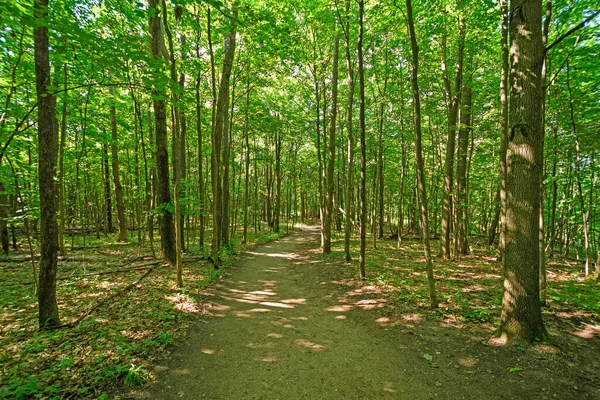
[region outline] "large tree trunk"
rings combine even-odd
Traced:
[[[38,291],[39,325],[42,330],[60,325],[56,295],[56,283],[58,244],[58,231],[56,201],[57,192],[55,182],[58,151],[58,128],[55,114],[56,98],[47,90],[50,83],[49,39],[48,30],[48,0],[34,0],[34,17],[39,23],[34,30],[34,52],[38,109],[38,165],[40,200],[40,254],[39,287]]]
[[[441,241],[441,255],[445,258],[451,258],[451,243],[450,238],[452,215],[452,193],[454,168],[455,138],[456,132],[458,111],[460,102],[460,92],[462,85],[462,77],[464,42],[464,20],[459,15],[458,22],[459,34],[457,54],[458,58],[456,68],[454,91],[452,91],[446,68],[446,36],[443,37],[442,46],[443,55],[442,68],[444,75],[444,81],[446,90],[447,114],[447,139],[446,152],[444,166],[444,190],[442,202]]]
[[[415,33],[411,0],[406,0],[407,14],[412,52],[412,82],[413,92],[414,114],[415,143],[417,170],[417,179],[419,196],[419,200],[421,208],[421,225],[423,237],[424,250],[429,289],[430,307],[433,309],[438,307],[438,302],[435,289],[435,282],[433,272],[433,266],[431,254],[427,201],[426,189],[424,179],[424,163],[422,155],[421,111],[420,106],[420,94],[418,84],[418,51],[419,51]]]
[[[176,264],[176,251],[173,221],[173,216],[169,206],[171,199],[170,190],[167,130],[165,93],[161,92],[160,88],[157,87],[153,89],[155,97],[153,103],[155,119],[156,158],[157,178],[157,200],[161,215],[160,222],[161,246],[163,258],[168,262],[172,264]],[[151,39],[151,57],[155,59],[163,59],[167,57],[167,52],[164,41],[164,37],[160,14],[163,10],[158,9],[158,0],[148,0],[149,9],[155,10],[149,18],[149,28]]]
[[[222,164],[228,160],[221,160],[220,154],[225,123],[229,123],[226,119],[226,110],[228,106],[230,77],[234,58],[236,42],[236,22],[237,12],[234,8],[230,31],[226,39],[222,72],[215,114],[215,118],[212,136],[213,141],[212,156],[211,175],[213,194],[213,264],[215,268],[219,268],[219,253],[221,242],[222,203],[222,192],[220,171]]]
[[[327,176],[327,185],[325,215],[324,226],[324,239],[323,254],[331,254],[331,230],[333,211],[334,183],[335,150],[335,141],[337,117],[338,78],[339,43],[340,35],[337,31],[334,38],[333,59],[332,84],[332,97],[331,112],[329,132]]]
[[[503,338],[514,338],[531,341],[544,338],[546,334],[542,319],[539,293],[539,251],[538,240],[542,149],[542,67],[544,55],[541,18],[542,14],[541,2],[537,0],[511,0],[510,34],[511,38],[510,109],[510,133],[507,152],[507,197],[505,242],[505,273],[500,332]]]
[[[361,280],[365,278],[365,260],[366,240],[367,218],[366,173],[366,144],[365,135],[366,129],[365,122],[365,90],[364,67],[363,46],[364,24],[364,0],[359,0],[359,22],[358,43],[357,47],[358,59],[359,89],[359,105],[360,151],[361,158],[360,163],[360,221],[360,242],[359,275]]]
[[[125,208],[123,200],[123,190],[120,179],[118,152],[118,138],[117,131],[116,112],[114,104],[115,98],[114,89],[111,85],[109,88],[109,93],[113,101],[110,106],[111,134],[112,141],[111,146],[112,166],[113,178],[117,208],[117,212],[119,223],[119,242],[127,242],[127,235],[128,233],[127,222],[125,218]]]

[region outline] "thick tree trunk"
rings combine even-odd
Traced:
[[[275,190],[276,194],[274,198],[273,227],[273,232],[278,233],[280,232],[280,224],[281,202],[282,198],[281,187],[282,176],[281,171],[281,132],[277,132],[275,139],[275,156],[276,160],[275,171]]]
[[[444,75],[444,80],[446,89],[447,107],[447,139],[446,152],[444,166],[444,191],[442,201],[441,242],[441,255],[445,258],[451,258],[451,242],[450,238],[452,215],[452,197],[454,166],[455,148],[455,137],[456,133],[458,112],[460,101],[460,93],[462,85],[463,54],[464,52],[464,22],[460,15],[458,19],[459,35],[457,54],[458,58],[456,68],[454,91],[452,91],[446,68],[446,37],[444,36],[442,45],[443,57],[442,68]]]
[[[170,192],[168,148],[166,114],[166,103],[164,99],[165,95],[158,87],[153,90],[156,97],[153,103],[155,119],[156,158],[157,178],[157,201],[161,216],[160,221],[161,245],[163,259],[172,264],[176,264],[176,251],[173,221],[173,216],[170,210],[171,197]],[[149,18],[149,27],[151,39],[151,57],[155,59],[163,59],[167,57],[167,52],[164,41],[163,29],[161,25],[160,13],[164,11],[158,8],[158,0],[148,0],[149,9],[155,10]]]
[[[34,30],[34,51],[36,82],[36,89],[38,105],[38,166],[40,201],[40,262],[38,300],[39,314],[39,326],[43,329],[48,329],[60,325],[56,295],[56,283],[58,244],[58,232],[56,202],[57,191],[55,181],[58,151],[58,128],[55,114],[56,98],[48,90],[50,83],[49,39],[48,30],[48,0],[34,0],[34,17],[39,23]]]
[[[420,94],[418,84],[418,63],[419,59],[418,52],[419,51],[415,33],[411,0],[406,0],[407,14],[412,52],[412,82],[413,92],[414,114],[415,143],[417,171],[417,179],[419,195],[419,200],[421,207],[421,226],[423,234],[423,240],[429,289],[430,307],[433,309],[438,307],[438,302],[435,289],[435,282],[433,272],[433,266],[431,254],[428,219],[427,197],[424,179],[424,163],[422,155],[421,111],[420,106]]]
[[[213,140],[211,177],[213,186],[213,260],[215,269],[219,267],[219,257],[221,233],[222,213],[223,202],[220,171],[223,163],[228,162],[228,160],[221,160],[221,149],[224,129],[227,122],[226,111],[229,105],[229,91],[231,72],[234,58],[236,43],[236,23],[237,11],[234,9],[232,13],[231,27],[225,43],[223,64],[215,115],[212,138]]]
[[[113,178],[117,208],[117,212],[119,223],[119,242],[127,242],[127,236],[128,232],[127,223],[125,216],[125,208],[123,200],[123,188],[121,184],[119,168],[118,147],[118,141],[116,115],[114,103],[116,100],[114,93],[114,89],[111,85],[109,88],[109,93],[113,101],[110,106],[111,134],[111,148],[112,166]]]
[[[340,33],[336,32],[334,39],[332,75],[332,96],[331,113],[329,131],[328,156],[327,173],[327,185],[324,230],[324,237],[323,254],[331,254],[331,230],[333,211],[334,183],[335,150],[335,141],[337,117],[338,78],[339,43]]]
[[[507,152],[507,197],[505,242],[505,269],[503,307],[500,330],[502,337],[531,341],[544,338],[546,334],[541,315],[539,276],[539,215],[542,160],[542,67],[544,55],[541,18],[542,14],[541,2],[534,0],[511,0],[511,18],[510,22],[511,50],[510,133]]]

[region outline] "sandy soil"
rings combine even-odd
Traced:
[[[169,360],[157,367],[158,381],[123,397],[165,399],[527,399],[600,398],[600,388],[597,380],[598,364],[579,365],[579,359],[567,356],[554,346],[540,345],[525,349],[513,346],[495,347],[487,345],[489,334],[445,321],[424,318],[422,314],[391,307],[386,297],[377,287],[357,284],[348,265],[338,261],[328,261],[318,253],[318,228],[310,228],[241,255],[216,288],[203,294],[208,314],[177,347]]]

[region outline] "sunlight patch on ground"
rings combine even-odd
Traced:
[[[598,325],[592,325],[586,324],[584,323],[582,327],[579,328],[572,332],[573,334],[574,335],[584,339],[592,339],[596,336],[600,336],[600,326]]]
[[[181,368],[183,369],[177,369],[174,371],[178,374],[183,375],[188,375],[190,374],[190,370],[186,368]]]
[[[234,314],[238,317],[250,318],[253,317],[249,314],[242,312],[237,312]]]
[[[198,313],[202,310],[195,304],[196,303],[185,294],[177,294],[173,296],[166,296],[165,298],[170,302],[174,304],[174,308],[179,311],[186,313]]]
[[[277,362],[278,360],[276,356],[272,354],[270,354],[262,358],[255,359],[255,360],[259,360],[265,362],[271,363],[273,362]]]
[[[283,338],[283,335],[282,335],[278,333],[270,333],[266,335],[268,336],[266,337],[276,338],[278,339]]]
[[[210,349],[202,349],[201,352],[208,355],[212,355],[216,352],[214,350]]]
[[[477,365],[479,361],[479,360],[472,357],[462,357],[458,358],[458,364],[463,367],[466,368],[471,368]]]
[[[298,345],[311,349],[313,351],[320,351],[326,348],[322,345],[311,342],[305,339],[298,339],[294,342]]]
[[[295,308],[295,306],[294,305],[286,304],[278,302],[260,302],[261,305],[265,305],[265,306],[282,308],[291,309]]]
[[[246,311],[249,313],[262,313],[271,312],[272,310],[264,308],[254,308]]]
[[[384,299],[364,299],[354,303],[355,305],[364,310],[371,310],[384,307],[388,300]]]
[[[289,299],[281,300],[282,303],[289,304],[306,304],[306,299],[302,298],[299,298],[295,299]]]
[[[354,307],[351,305],[334,305],[336,306],[331,306],[327,308],[326,307],[326,311],[333,312],[346,312],[352,309]]]
[[[443,321],[440,325],[443,327],[450,328],[456,328],[460,329],[464,328],[464,324],[458,319],[460,318],[455,315],[449,315],[445,317]]]
[[[250,294],[259,295],[261,295],[272,296],[277,294],[271,291],[252,291],[254,292],[250,292]]]
[[[396,390],[393,389],[393,383],[391,382],[385,382],[384,384],[383,391],[386,392],[392,393],[396,393]]]
[[[339,315],[335,316],[335,319],[342,320],[343,320],[347,319],[347,316],[345,315]]]

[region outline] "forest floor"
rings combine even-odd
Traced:
[[[420,240],[407,238],[398,249],[394,239],[379,240],[375,250],[370,239],[367,248],[367,280],[357,281],[357,261],[344,263],[342,237],[334,237],[332,255],[320,254],[318,228],[306,228],[285,238],[263,232],[252,233],[248,246],[241,246],[237,239],[232,250],[224,253],[224,268],[216,272],[192,244],[184,258],[184,289],[176,289],[173,269],[154,260],[146,247],[140,253],[133,237],[130,244],[113,243],[112,238],[75,237],[68,247],[68,256],[60,260],[57,293],[62,323],[81,321],[63,329],[47,332],[37,331],[37,309],[27,252],[23,248],[0,260],[0,398],[95,399],[168,398],[279,398],[284,399],[344,398],[470,399],[537,398],[600,398],[600,292],[597,284],[583,278],[581,264],[564,259],[550,260],[548,267],[548,307],[543,310],[545,323],[552,338],[546,343],[500,346],[493,338],[500,317],[501,279],[495,250],[473,240],[474,254],[457,261],[434,261],[440,308],[431,312],[427,307],[427,288]],[[358,253],[358,241],[352,241],[353,255]]]
[[[494,345],[493,324],[499,310],[496,300],[497,292],[487,290],[490,283],[499,281],[491,265],[475,255],[476,267],[458,262],[455,268],[437,264],[442,302],[441,309],[432,313],[419,305],[422,292],[411,279],[417,278],[424,287],[422,266],[410,265],[399,266],[413,269],[408,274],[386,269],[383,260],[373,259],[367,270],[371,278],[365,282],[355,281],[356,269],[334,257],[323,257],[320,253],[318,228],[308,228],[281,240],[259,247],[240,256],[218,284],[200,291],[205,316],[178,345],[171,357],[156,367],[156,383],[121,395],[125,398],[178,399],[363,399],[367,398],[422,399],[505,399],[600,398],[599,334],[594,312],[546,311],[546,320],[552,339],[547,343],[536,343],[530,346]],[[389,241],[380,245],[381,251],[390,261]],[[403,281],[399,287],[386,282],[392,275]],[[408,259],[413,265],[419,259]]]

